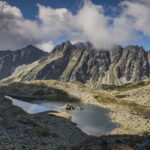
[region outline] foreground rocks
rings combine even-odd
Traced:
[[[116,135],[114,136],[103,136],[99,138],[91,137],[86,140],[78,145],[72,147],[72,150],[149,150],[150,148],[150,136],[143,136],[133,135],[135,136],[127,135]]]
[[[17,107],[12,105],[10,101],[0,96],[0,150],[58,150],[150,150],[150,136],[145,132],[145,136],[133,135],[111,135],[99,137],[90,137],[85,134],[75,126],[75,124],[64,118],[60,117],[62,115],[53,116],[56,114],[48,113],[43,113],[32,115],[26,113]]]
[[[76,150],[149,150],[150,137],[150,122],[149,118],[141,114],[136,112],[134,107],[129,107],[129,105],[123,105],[127,103],[122,103],[121,98],[116,100],[112,94],[105,91],[97,91],[90,89],[88,89],[84,86],[80,86],[76,84],[67,83],[67,84],[55,81],[33,81],[26,83],[17,83],[10,85],[5,86],[0,88],[0,150],[11,150],[9,149],[20,150],[24,149],[27,150],[71,150],[69,149]],[[65,100],[71,96],[71,99],[75,100],[87,103],[99,105],[108,109],[111,110],[109,115],[112,120],[113,121],[118,124],[117,128],[107,134],[107,136],[99,137],[90,137],[85,134],[75,126],[75,124],[70,121],[72,119],[65,113],[43,113],[32,115],[27,114],[18,107],[12,106],[11,102],[4,98],[2,95],[13,94],[20,97],[21,95],[28,97],[33,96],[35,98],[35,91],[42,91],[47,93],[43,95],[48,99],[46,100],[52,100],[56,94],[56,100],[61,97],[61,100]],[[36,98],[40,99],[43,94],[42,95],[36,95]],[[33,101],[37,99],[35,99],[28,99]],[[149,89],[149,85],[145,87]],[[131,95],[133,90],[130,90]],[[42,94],[37,92],[36,94]],[[141,111],[141,109],[137,111]]]
[[[79,129],[75,126],[75,124],[68,120],[61,117],[57,117],[53,115],[49,115],[48,113],[44,113],[32,115],[27,114],[19,108],[12,105],[11,102],[1,96],[0,97],[0,150],[11,150],[9,149],[18,150],[63,150],[70,149],[72,146],[77,144],[83,141],[87,138],[87,135],[85,134]]]

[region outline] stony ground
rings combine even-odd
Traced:
[[[109,114],[111,119],[118,124],[118,128],[114,129],[111,133],[108,134],[132,134],[132,135],[136,134],[141,135],[144,133],[150,132],[150,119],[145,117],[139,112],[141,108],[140,109],[136,111],[132,110],[132,106],[130,109],[130,104],[126,106],[123,104],[108,103],[98,102],[97,101],[96,97],[97,95],[103,99],[110,99],[115,99],[114,92],[109,92],[101,90],[96,90],[90,89],[87,87],[83,85],[68,83],[64,85],[64,83],[60,82],[56,84],[55,80],[50,82],[44,82],[48,85],[46,86],[53,86],[53,87],[61,89],[72,95],[83,102],[92,104],[99,105],[108,109],[111,110],[110,114]],[[139,94],[139,100],[141,97],[141,100],[144,95],[145,99],[149,99],[149,95],[148,91],[146,96],[145,92],[146,90],[145,89],[150,90],[150,85],[146,86],[141,88],[131,90],[126,92],[131,93],[129,94],[134,95],[134,92],[137,91],[138,96]],[[135,102],[138,100],[135,98],[132,100]],[[138,92],[144,89],[143,91],[143,96],[141,92]],[[126,93],[124,92],[120,92],[120,94]],[[119,101],[122,101],[122,99],[119,99]],[[130,98],[129,96],[129,98],[128,101]],[[150,105],[146,105],[149,106],[150,106]]]
[[[123,100],[127,100],[133,102],[135,102],[141,105],[146,106],[150,106],[150,85],[146,85],[148,86],[145,86],[138,88],[132,90],[132,91],[130,90],[122,92],[116,93],[118,92],[114,93],[115,94],[121,98]]]
[[[149,117],[145,117],[141,112],[145,111],[146,107],[141,107],[141,105],[137,105],[130,103],[125,103],[131,100],[129,96],[128,100],[123,100],[120,98],[116,98],[116,93],[118,94],[117,90],[116,92],[112,91],[108,92],[103,90],[97,90],[91,89],[81,84],[67,83],[63,83],[58,81],[50,80],[48,81],[36,81],[24,82],[20,87],[20,83],[17,83],[1,88],[1,93],[4,93],[14,95],[14,92],[17,96],[30,97],[34,97],[36,91],[42,91],[42,93],[47,93],[43,96],[49,100],[53,99],[54,98],[48,95],[56,95],[55,99],[62,100],[62,99],[66,100],[68,98],[73,97],[75,101],[76,100],[80,100],[81,102],[99,105],[112,111],[109,114],[110,118],[115,122],[118,124],[118,128],[114,129],[110,134],[132,134],[132,135],[136,134],[141,135],[144,133],[150,132],[150,122]],[[143,96],[140,91],[144,88],[143,94],[145,91],[145,89],[149,90],[150,85],[140,88],[133,89],[128,91],[122,92],[119,91],[119,94],[122,95],[128,93],[133,96],[136,90],[137,91],[137,95],[139,95],[139,99],[143,97]],[[149,99],[149,93],[146,94],[148,95],[144,94],[145,99]],[[35,95],[38,97],[41,99],[41,95]],[[150,112],[148,108],[148,113],[150,117]],[[134,102],[138,101],[135,97]],[[150,108],[149,104],[147,106]]]
[[[91,137],[84,141],[79,144],[72,147],[72,150],[149,150],[150,148],[150,136],[144,136],[132,135],[134,136],[128,135],[115,135],[111,136],[103,136],[99,138],[93,137]]]
[[[1,95],[8,94],[12,95],[21,96],[32,97],[37,89],[46,92],[46,96],[51,100],[51,95],[55,95],[57,100],[61,96],[62,99],[70,97],[76,100],[81,100],[81,102],[95,104],[108,109],[111,110],[109,114],[110,118],[116,123],[118,124],[118,127],[109,133],[103,138],[93,138],[89,137],[85,142],[81,142],[88,137],[83,133],[72,123],[67,119],[63,118],[62,114],[57,116],[58,117],[46,113],[34,115],[28,115],[17,107],[12,106],[10,102],[0,96],[0,129],[0,144],[2,149],[11,149],[13,146],[17,149],[22,149],[18,146],[26,147],[23,149],[28,149],[29,146],[32,149],[42,149],[40,150],[49,149],[67,149],[80,150],[136,150],[150,150],[150,119],[143,114],[143,108],[147,109],[150,105],[144,106],[144,102],[140,102],[140,99],[144,96],[147,102],[149,101],[149,85],[141,88],[131,89],[133,90],[120,92],[97,90],[91,89],[83,85],[70,83],[65,84],[61,82],[55,81],[34,81],[22,83],[26,85],[21,88],[18,88],[18,84],[14,84],[7,86],[3,87],[0,91]],[[118,98],[118,95],[129,95],[128,97]],[[62,91],[68,94],[64,98]],[[32,84],[32,89],[27,87]],[[57,96],[57,92],[60,92],[58,98]],[[138,96],[134,96],[136,92]],[[150,111],[146,111],[147,115]],[[28,147],[24,146],[28,143]],[[41,95],[35,95],[38,96],[41,98]],[[55,89],[54,91],[52,87]],[[16,143],[20,143],[19,145]]]
[[[75,124],[68,120],[61,117],[57,117],[49,114],[48,113],[44,113],[33,115],[26,114],[26,113],[19,108],[12,105],[10,101],[0,96],[0,150],[66,150],[79,143],[87,138],[87,135],[82,132],[82,131],[75,126]]]

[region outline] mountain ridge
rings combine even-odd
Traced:
[[[0,51],[0,79],[6,78],[6,77],[10,76],[17,67],[24,64],[29,64],[39,59],[48,53],[44,52],[41,50],[35,47],[30,45],[31,46],[28,46],[24,48],[13,51],[9,50],[4,51]]]
[[[34,80],[46,80],[50,79],[59,80],[66,82],[80,82],[88,85],[92,87],[99,88],[103,84],[117,85],[121,85],[126,83],[131,82],[142,80],[149,78],[150,74],[150,51],[145,51],[143,47],[136,46],[130,45],[124,48],[119,45],[114,46],[111,50],[96,50],[89,42],[83,43],[72,44],[69,40],[65,42],[56,46],[52,51],[44,57],[40,59],[38,63],[33,67],[26,72],[20,73],[19,77],[19,81]],[[10,76],[9,81],[14,81]]]

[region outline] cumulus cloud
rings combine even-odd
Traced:
[[[77,14],[73,15],[69,10],[65,8],[61,8],[55,9],[48,6],[47,7],[37,3],[38,10],[37,19],[33,20],[25,19],[19,8],[12,6],[5,2],[0,1],[0,50],[9,49],[15,49],[23,47],[29,44],[33,44],[46,51],[50,51],[54,46],[53,41],[60,37],[64,35],[68,37],[72,41],[88,41],[92,43],[97,49],[104,48],[110,48],[114,44],[122,44],[127,43],[131,40],[135,39],[139,37],[139,32],[144,34],[146,36],[150,36],[150,30],[149,26],[150,22],[150,3],[146,0],[142,0],[130,1],[126,0],[118,4],[122,12],[114,17],[106,15],[104,8],[100,5],[95,5],[89,0],[85,0],[83,6],[78,10]]]
[[[52,41],[50,41],[48,42],[35,45],[42,50],[46,52],[51,52],[53,49],[55,45],[54,45]]]
[[[32,21],[24,19],[22,14],[20,10],[17,8],[9,5],[5,2],[0,1],[0,49],[11,49],[21,47],[31,43],[32,41],[33,45],[37,41],[36,34],[38,37],[38,33],[37,32],[39,27],[38,26],[36,22],[37,21]]]
[[[132,25],[136,31],[138,31],[143,32],[146,36],[150,36],[150,27],[149,29],[150,21],[150,1],[145,0],[141,1],[141,0],[139,2],[135,2],[125,1],[121,3],[122,7],[124,7],[124,11],[122,16],[127,18],[128,16],[128,20],[132,20]]]

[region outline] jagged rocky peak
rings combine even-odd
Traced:
[[[113,63],[117,63],[119,60],[123,52],[123,47],[122,47],[119,45],[114,45],[110,50],[110,55],[112,64]]]
[[[126,54],[126,58],[137,60],[137,62],[141,61],[139,60],[140,58],[144,60],[146,56],[145,55],[147,54],[143,47],[135,46],[132,45],[130,46],[125,47],[123,53]]]
[[[67,42],[63,42],[63,43],[58,45],[53,49],[52,53],[63,52],[67,49],[71,47],[72,45],[73,44],[69,41],[65,41]]]
[[[134,45],[130,45],[126,47],[125,46],[124,51],[131,54],[135,53],[136,54],[140,54],[145,53],[145,51],[143,47],[141,46]]]
[[[64,47],[66,46],[67,47],[72,45],[71,41],[67,40],[69,41],[67,41],[61,44],[65,46]]]
[[[73,44],[69,41],[68,41],[56,46],[52,52],[47,55],[47,57],[42,58],[36,66],[26,73],[24,73],[23,77],[19,77],[23,80],[52,79],[64,81],[66,82],[75,81],[88,84],[91,86],[98,88],[103,84],[112,84],[119,85],[134,81],[142,80],[150,76],[150,52],[147,52],[141,47],[131,45],[124,48],[119,45],[114,45],[111,49],[107,50],[101,49],[97,50],[93,47],[91,43],[85,42]],[[35,56],[35,51],[34,54]]]
[[[65,41],[67,42],[63,42],[63,43],[58,45],[53,49],[52,53],[55,54],[53,53],[63,52],[63,53],[67,51],[67,52],[71,52],[69,51],[73,50],[77,51],[88,50],[86,51],[90,50],[94,50],[94,49],[93,45],[89,42],[81,42],[74,44],[71,43],[71,41]]]
[[[93,49],[93,45],[89,42],[80,42],[73,45],[75,46],[75,47],[80,49],[85,48],[89,49]]]
[[[144,47],[134,46],[128,46],[124,48],[122,55],[118,63],[117,64],[116,69],[118,78],[124,78],[127,82],[129,81],[133,81],[142,80],[147,77],[149,76],[149,66],[147,56],[147,54],[143,48]]]
[[[35,46],[31,45],[27,45],[25,48],[29,49],[36,48]]]
[[[126,49],[133,50],[137,50],[141,49],[144,50],[143,46],[133,45],[129,45],[124,48]]]
[[[21,49],[19,49],[13,52],[26,52],[26,53],[30,52],[33,53],[31,52],[39,53],[43,54],[41,53],[45,54],[44,53],[46,54],[48,52],[45,52],[42,50],[32,45],[29,45]]]
[[[3,57],[11,53],[11,51],[9,50],[0,50],[0,60],[2,56]]]
[[[5,51],[1,52],[0,50],[0,79],[6,78],[7,77],[11,75],[17,67],[22,65],[25,64],[29,64],[33,62],[38,60],[47,54],[47,53],[31,45],[28,46],[24,48],[20,49],[19,49],[15,51]]]

